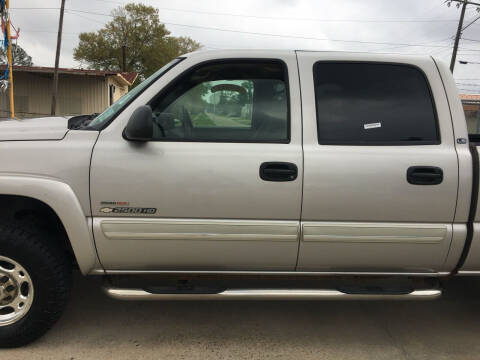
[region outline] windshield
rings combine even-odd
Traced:
[[[176,58],[161,68],[133,89],[127,93],[89,123],[87,128],[95,130],[101,130],[111,122],[116,116],[118,114],[139,95],[154,82],[158,79],[169,70],[184,59],[182,58]]]

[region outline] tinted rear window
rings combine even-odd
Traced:
[[[345,63],[319,62],[314,65],[314,77],[319,144],[368,145],[401,145],[439,144],[439,138],[436,115],[430,89],[425,76],[419,69],[406,65],[367,63]]]

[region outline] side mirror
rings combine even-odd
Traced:
[[[123,132],[123,137],[128,140],[133,141],[148,141],[152,139],[153,135],[152,109],[147,105],[143,105],[136,109],[132,114]]]

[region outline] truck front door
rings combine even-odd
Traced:
[[[218,60],[204,54],[188,57],[140,96],[111,124],[101,132],[93,153],[91,171],[91,192],[94,234],[100,260],[107,270],[294,270],[297,258],[302,184],[302,158],[300,100],[296,58],[294,53],[281,52],[273,60],[261,54],[252,58],[232,56]],[[122,138],[122,132],[133,109],[149,103],[153,112],[154,137],[151,141],[138,143]]]

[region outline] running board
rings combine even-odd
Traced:
[[[348,293],[337,290],[323,289],[228,289],[214,293],[184,293],[180,292],[176,293],[154,293],[141,289],[132,289],[109,287],[108,286],[103,288],[107,295],[113,298],[121,300],[152,300],[156,301],[201,300],[431,300],[439,298],[443,292],[438,289],[430,289],[414,290],[410,292],[399,294],[377,293]]]

